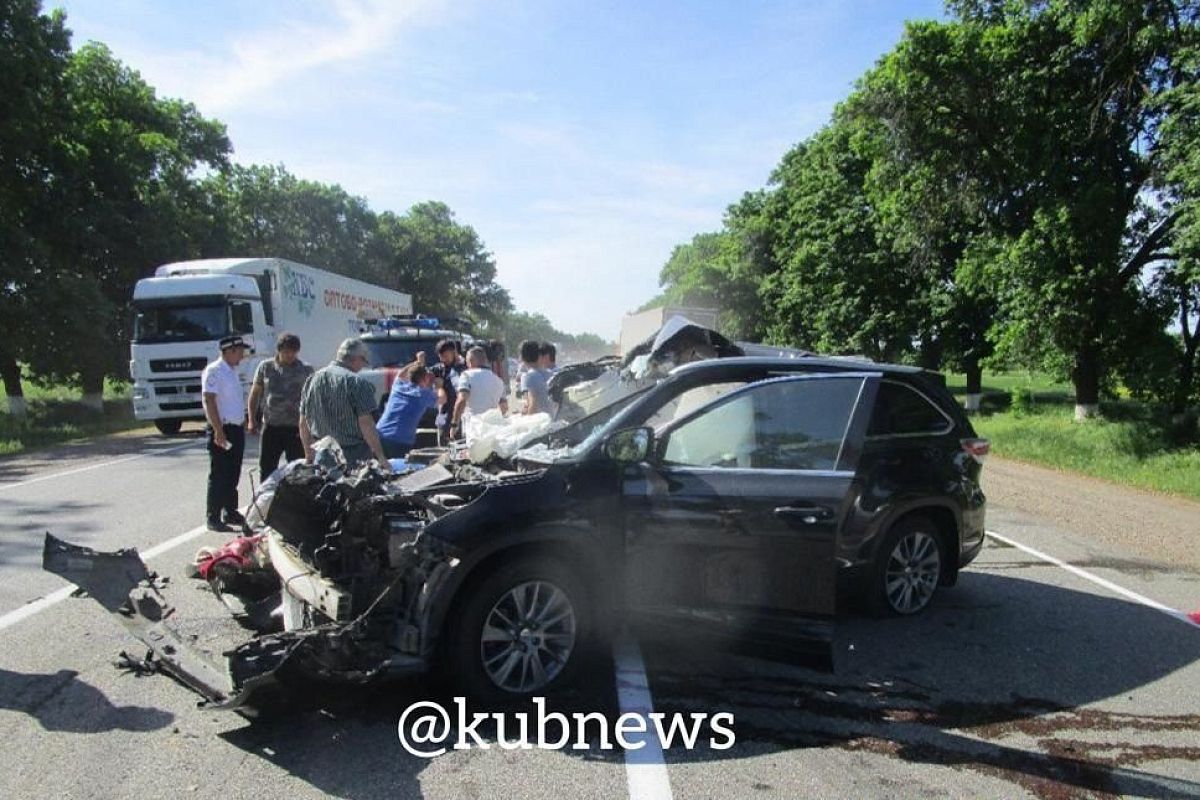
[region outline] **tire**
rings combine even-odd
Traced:
[[[507,703],[549,693],[569,684],[589,651],[594,628],[588,594],[574,573],[558,561],[544,558],[525,558],[503,563],[480,581],[468,583],[460,610],[447,621],[444,664],[464,693],[487,702]]]
[[[937,527],[927,517],[908,517],[895,524],[888,532],[881,543],[867,589],[867,607],[875,616],[911,616],[920,613],[929,607],[938,587],[945,558],[943,543]]]
[[[157,419],[153,422],[161,434],[168,436],[172,436],[178,434],[181,430],[183,420],[178,418],[166,418],[162,419]]]

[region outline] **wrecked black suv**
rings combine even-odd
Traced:
[[[153,651],[153,662],[219,705],[238,705],[256,688],[292,672],[333,680],[363,681],[385,674],[438,669],[475,695],[514,697],[545,693],[565,681],[621,623],[643,624],[696,637],[705,634],[770,656],[828,658],[838,589],[855,591],[884,613],[909,614],[925,609],[939,585],[949,585],[982,548],[985,501],[978,482],[987,441],[979,439],[936,375],[913,368],[820,358],[726,358],[679,366],[664,379],[484,467],[446,461],[394,479],[369,466],[349,476],[297,463],[274,489],[259,542],[271,582],[250,581],[255,595],[236,608],[256,633],[218,658],[178,630],[160,587],[133,550],[101,554],[47,537],[45,568],[77,583],[124,621]],[[237,593],[237,581],[218,581],[218,592]]]

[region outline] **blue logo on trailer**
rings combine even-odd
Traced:
[[[316,300],[315,283],[312,277],[296,271],[285,265],[282,269],[282,291],[283,297],[294,301],[300,313],[307,317],[311,315]]]

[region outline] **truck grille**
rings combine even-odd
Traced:
[[[160,406],[161,410],[166,411],[199,410],[202,408],[202,404],[198,402],[178,402],[176,403],[161,403]]]
[[[194,385],[161,385],[153,387],[156,396],[184,394],[199,394],[201,391],[201,386],[198,384]]]
[[[203,370],[208,362],[204,357],[194,358],[156,359],[151,359],[149,362],[151,372],[173,372],[196,371]]]

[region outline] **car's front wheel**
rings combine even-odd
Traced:
[[[943,560],[942,546],[936,526],[925,517],[910,517],[900,521],[889,530],[881,545],[873,573],[868,600],[872,610],[881,615],[913,615],[926,609],[932,601],[940,580]]]
[[[572,571],[556,560],[536,558],[506,562],[470,589],[458,618],[447,622],[449,666],[458,676],[463,688],[474,696],[504,700],[540,695],[567,683],[579,664],[592,629],[585,589]]]
[[[155,426],[162,435],[172,436],[178,434],[181,430],[183,420],[178,418],[161,418],[154,421]]]

